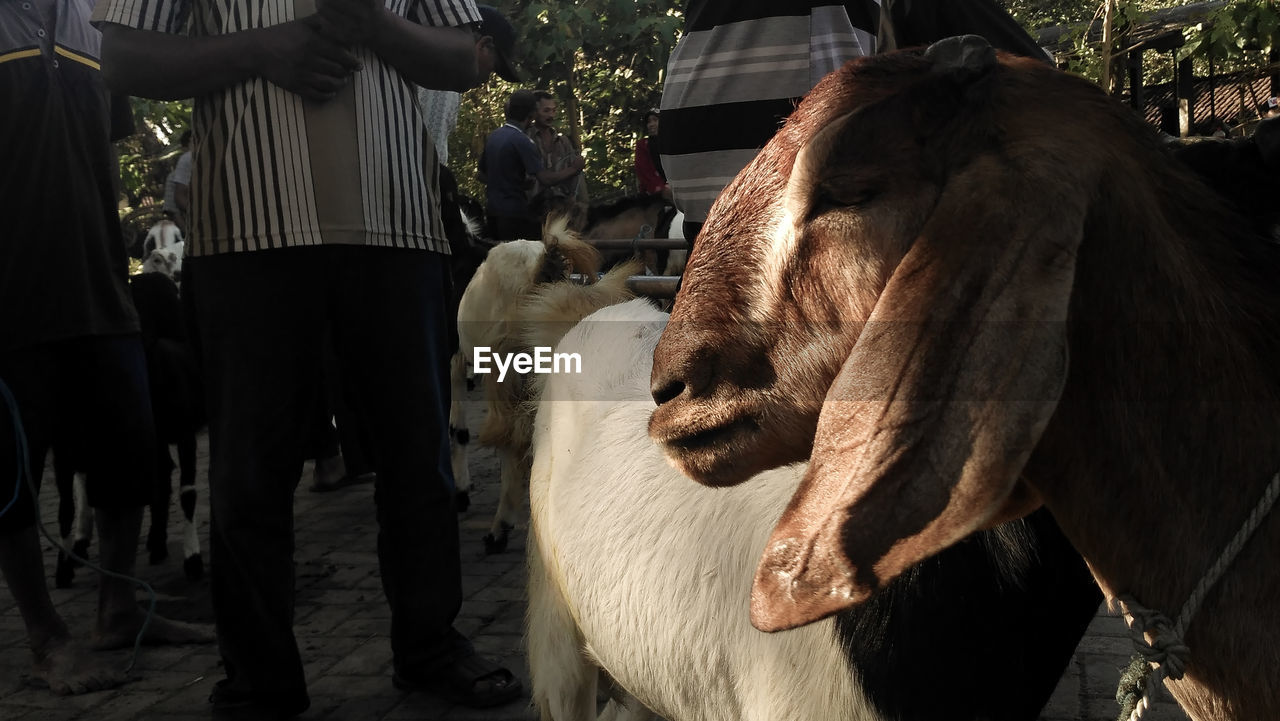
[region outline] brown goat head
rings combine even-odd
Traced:
[[[1024,514],[1040,503],[1037,493],[1018,480],[1051,421],[1068,381],[1069,318],[1080,250],[1112,193],[1130,180],[1159,172],[1140,168],[1165,156],[1153,133],[1091,84],[1035,62],[996,54],[980,38],[951,38],[925,50],[858,59],[820,82],[755,161],[723,192],[697,241],[671,319],[654,356],[650,433],[677,467],[703,484],[732,485],[770,467],[810,458],[811,466],[764,552],[753,591],[752,622],[766,631],[812,622],[864,599],[910,566],[981,528]],[[1103,138],[1115,138],[1109,149],[1096,148]]]

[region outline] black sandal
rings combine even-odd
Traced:
[[[487,660],[476,653],[472,653],[421,678],[397,671],[393,676],[393,685],[399,690],[429,692],[452,702],[472,708],[486,708],[506,704],[518,698],[523,690],[522,683],[510,671]]]

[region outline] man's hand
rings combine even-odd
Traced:
[[[352,73],[361,69],[361,63],[348,47],[322,32],[315,16],[269,27],[260,31],[258,74],[284,89],[314,101],[325,101],[333,98],[346,83]]]
[[[576,171],[582,171],[585,166],[585,159],[581,155],[577,155],[572,158],[569,166]]]
[[[317,14],[322,32],[327,36],[342,44],[349,46],[360,45],[370,45],[386,20],[386,15],[389,11],[381,0],[317,0]]]

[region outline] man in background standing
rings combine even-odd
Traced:
[[[579,163],[579,169],[586,164],[570,137],[559,132],[555,126],[558,104],[554,96],[546,90],[534,90],[536,102],[532,124],[527,133],[538,148],[544,169],[559,171]],[[535,215],[545,218],[548,213],[570,212],[575,208],[585,208],[589,203],[589,195],[583,174],[579,172],[561,181],[549,184],[537,183],[531,203]]]
[[[530,209],[529,192],[535,181],[545,186],[556,184],[580,173],[584,164],[580,155],[559,171],[545,168],[536,146],[526,133],[532,123],[537,104],[535,92],[528,90],[516,90],[508,99],[504,109],[505,123],[489,135],[479,162],[479,177],[486,185],[486,205],[492,238],[496,240],[537,239],[542,236],[541,219]]]
[[[187,130],[180,135],[180,144],[183,150],[173,169],[166,178],[163,210],[165,217],[174,222],[186,232],[186,218],[189,213],[190,203],[190,187],[192,175],[192,154],[190,149],[191,131]]]

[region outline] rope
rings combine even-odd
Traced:
[[[654,229],[649,224],[643,224],[631,241],[633,256],[640,258],[642,257],[642,252],[639,246],[639,241],[643,239],[647,239],[651,237]],[[644,275],[649,276],[655,275],[646,265]]]
[[[1129,628],[1129,634],[1139,653],[1122,676],[1116,698],[1122,707],[1118,721],[1140,721],[1150,705],[1157,688],[1165,677],[1175,680],[1181,679],[1185,673],[1189,649],[1182,636],[1209,591],[1217,582],[1265,518],[1280,495],[1280,471],[1272,479],[1247,519],[1202,578],[1185,603],[1175,623],[1159,611],[1146,608],[1129,594],[1117,596]],[[1155,638],[1149,644],[1145,638],[1149,632]]]
[[[18,405],[8,385],[0,377],[0,395],[11,414],[15,429],[15,454],[19,458],[17,485],[25,482],[35,504],[36,524],[41,534],[55,546],[61,548],[71,558],[83,565],[107,576],[130,582],[145,589],[149,598],[148,608],[142,624],[134,640],[134,645],[124,672],[127,676],[131,673],[137,661],[144,636],[154,616],[158,597],[153,588],[143,580],[108,570],[76,554],[61,541],[52,535],[41,518],[38,490],[29,472],[29,451]],[[9,511],[15,501],[11,501],[0,512],[0,516]],[[18,491],[15,487],[14,500],[18,498]]]

